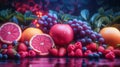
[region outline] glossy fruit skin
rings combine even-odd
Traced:
[[[106,54],[105,57],[106,58],[110,60],[114,60],[115,58],[115,54],[112,52],[110,52]]]
[[[52,48],[50,49],[49,50],[49,54],[53,56],[58,56],[58,49],[56,48]]]
[[[17,46],[17,50],[20,51],[27,51],[27,47],[24,43],[21,43]]]
[[[36,56],[36,52],[33,50],[29,50],[28,52],[28,56],[31,57],[35,57]]]
[[[23,31],[21,38],[21,41],[24,42],[24,41],[28,41],[32,38],[31,37],[37,34],[43,34],[43,33],[40,29],[31,27],[27,28]]]
[[[75,50],[75,45],[73,44],[69,44],[67,48],[67,51],[70,52]]]
[[[77,49],[75,52],[75,56],[78,57],[82,57],[83,55],[82,50],[81,49]]]
[[[60,46],[66,45],[70,43],[73,39],[74,35],[72,28],[67,24],[57,24],[53,26],[50,30],[50,34],[53,39],[55,41],[55,45],[56,44]]]
[[[66,53],[66,48],[62,47],[58,49],[60,50],[59,51],[58,56],[61,57],[65,56],[67,52]]]
[[[113,27],[106,27],[102,29],[101,29],[100,33],[105,40],[105,43],[115,47],[117,44],[120,44],[120,32],[117,28]]]

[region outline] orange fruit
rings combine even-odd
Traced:
[[[100,33],[105,40],[106,44],[110,45],[115,47],[117,44],[120,44],[120,32],[117,28],[113,27],[106,27],[102,29],[101,29]]]
[[[27,28],[23,31],[21,39],[22,43],[24,41],[29,41],[31,37],[37,34],[43,34],[43,33],[40,29],[31,27],[30,27],[28,28]]]

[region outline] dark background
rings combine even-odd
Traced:
[[[42,10],[46,10],[44,11],[51,9],[51,10],[55,10],[59,12],[60,10],[66,13],[72,14],[74,15],[78,15],[81,10],[83,9],[87,9],[91,11],[93,13],[97,11],[98,9],[98,8],[102,7],[106,10],[109,9],[113,9],[115,11],[120,11],[120,3],[119,5],[120,1],[120,0],[0,0],[0,10],[5,9],[9,9],[7,8],[11,9],[11,7],[14,11],[15,9],[14,3],[15,4],[17,2],[26,3],[26,4],[30,1],[34,1],[36,3],[41,5],[42,6]],[[31,4],[32,6],[32,3]]]

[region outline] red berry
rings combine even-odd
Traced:
[[[113,46],[109,46],[106,48],[112,51],[114,50],[114,47]]]
[[[17,52],[17,51],[11,48],[7,49],[7,52],[8,56],[13,57],[14,57],[14,56]]]
[[[82,43],[80,42],[76,42],[75,44],[75,48],[78,49],[82,49]]]
[[[103,53],[105,49],[103,46],[99,46],[98,48],[98,52],[102,52]]]
[[[68,56],[72,57],[75,56],[75,52],[73,51],[72,51],[68,53]]]
[[[115,56],[120,57],[120,50],[118,49],[117,49],[113,50],[113,51],[115,55]]]
[[[110,52],[112,51],[108,49],[105,49],[103,53],[105,55]]]
[[[81,49],[77,49],[75,52],[75,56],[78,57],[82,57],[83,55],[82,50]]]
[[[66,48],[62,47],[58,49],[60,50],[59,51],[58,56],[61,57],[65,56],[67,52],[66,53]]]
[[[20,43],[17,48],[18,52],[23,51],[27,51],[27,47],[24,43]]]
[[[21,52],[17,52],[19,53],[21,58],[25,58],[27,55],[27,53],[23,51],[19,51]]]
[[[110,60],[114,60],[115,58],[115,54],[112,52],[110,52],[106,54],[105,57]]]
[[[58,56],[58,49],[56,48],[52,48],[50,49],[49,50],[49,54],[54,56]]]
[[[75,50],[75,45],[71,44],[69,46],[68,44],[67,51],[70,52]]]
[[[87,45],[87,49],[92,51],[96,51],[97,47],[97,44],[96,43],[92,43]]]
[[[93,52],[90,50],[88,50],[84,52],[84,56],[86,57]]]
[[[13,45],[11,43],[10,46],[9,44],[7,48],[10,49],[8,48],[13,48]]]
[[[33,50],[29,50],[28,52],[28,56],[31,57],[35,57],[36,56],[36,52]]]

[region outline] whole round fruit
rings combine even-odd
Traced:
[[[71,27],[67,24],[57,24],[53,26],[50,30],[50,34],[53,39],[55,42],[55,44],[61,46],[69,44],[73,39],[74,37],[73,31]]]
[[[52,38],[50,38],[52,37],[46,34],[36,34],[38,35],[34,35],[30,40],[29,43],[31,48],[38,53],[40,54],[38,55],[44,56],[49,54],[49,49],[50,49],[54,46],[54,42]]]
[[[30,27],[26,29],[25,29],[22,34],[21,40],[22,42],[24,41],[28,41],[32,38],[31,37],[37,34],[43,34],[43,33],[40,29],[31,27]]]
[[[12,22],[7,22],[3,24],[0,28],[0,39],[2,42],[10,44],[14,41],[19,41],[21,37],[22,31],[20,27],[16,24]]]
[[[117,28],[113,27],[106,27],[102,29],[101,29],[100,33],[105,40],[106,44],[110,45],[115,47],[117,44],[120,44],[120,32]]]

